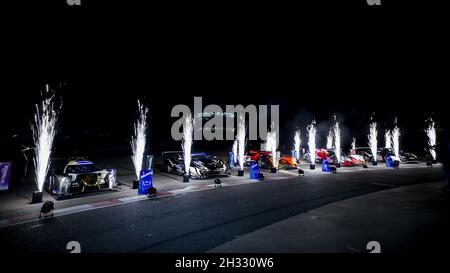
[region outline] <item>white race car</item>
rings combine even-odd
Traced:
[[[90,161],[83,159],[76,159],[72,160],[69,160],[60,174],[55,171],[51,171],[48,180],[46,189],[51,194],[58,197],[63,196],[68,196],[77,191],[84,192],[86,188],[91,187],[99,189],[102,187],[112,189],[116,186],[116,170],[112,168],[99,169]]]

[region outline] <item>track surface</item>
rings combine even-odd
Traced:
[[[438,168],[410,168],[405,169],[350,172],[317,176],[295,177],[279,180],[259,182],[237,186],[220,188],[143,201],[42,220],[38,222],[32,222],[0,229],[1,252],[68,252],[65,247],[69,241],[79,241],[83,252],[204,252],[239,236],[287,218],[324,205],[341,200],[399,186],[439,181],[444,179],[442,169]]]

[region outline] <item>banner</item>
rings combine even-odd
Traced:
[[[0,162],[0,190],[8,190],[9,186],[10,175],[11,171],[11,165],[13,165],[9,162]]]
[[[138,189],[138,194],[142,195],[143,194],[147,194],[147,189],[150,187],[152,187],[152,176],[153,172],[154,171],[145,169],[140,171],[140,177]]]

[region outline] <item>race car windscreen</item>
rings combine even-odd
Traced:
[[[208,155],[203,154],[201,155],[193,155],[192,158],[193,161],[200,161],[204,163],[209,163],[213,162],[212,158]]]
[[[84,165],[73,165],[67,166],[66,171],[66,173],[73,173],[77,174],[86,173],[90,173],[98,171],[98,169],[92,164],[88,164]]]

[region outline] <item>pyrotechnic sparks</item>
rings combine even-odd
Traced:
[[[300,159],[300,155],[301,137],[301,132],[298,128],[295,132],[294,139],[294,145],[295,157],[297,161]]]
[[[375,121],[372,121],[370,125],[368,138],[369,144],[370,149],[372,154],[373,159],[373,163],[377,161],[377,125]]]
[[[333,129],[334,128],[330,127],[329,133],[327,137],[327,140],[326,149],[332,149],[333,145],[332,147],[333,139]]]
[[[235,165],[237,162],[238,145],[238,143],[237,138],[233,143],[232,152],[233,150],[233,159]]]
[[[133,135],[130,143],[132,150],[132,160],[134,167],[136,176],[138,180],[139,180],[142,167],[145,150],[146,142],[147,118],[148,108],[142,105],[138,99],[138,110],[139,116],[134,126],[134,137]]]
[[[400,131],[397,125],[398,124],[396,124],[391,134],[392,134],[392,141],[394,153],[396,157],[400,160],[399,152],[400,146],[399,142],[400,138]]]
[[[337,163],[340,163],[341,157],[341,140],[340,138],[341,134],[339,124],[340,123],[336,121],[336,116],[335,118],[335,124],[333,128],[335,140],[335,154],[337,161]]]
[[[436,160],[437,156],[435,149],[436,143],[436,139],[435,122],[430,118],[429,124],[427,129],[425,131],[428,137],[428,139],[429,151],[433,158],[433,160]]]
[[[183,136],[182,146],[184,157],[184,161],[185,173],[186,175],[190,175],[191,155],[191,151],[193,139],[193,120],[191,115],[189,114],[185,119],[184,125]]]
[[[238,144],[238,156],[240,168],[240,170],[243,170],[244,168],[245,145],[245,139],[246,135],[245,126],[245,118],[243,114],[240,114],[238,118],[237,138]]]
[[[38,190],[42,192],[43,187],[50,164],[50,158],[55,132],[55,127],[58,114],[55,110],[55,106],[53,100],[54,94],[48,98],[44,98],[41,105],[36,104],[36,112],[34,116],[34,123],[32,126],[33,137],[35,148],[34,160],[36,182],[38,187]],[[48,85],[46,85],[46,93],[51,92]]]
[[[272,124],[271,128],[271,132],[268,132],[267,135],[267,139],[265,145],[266,150],[270,151],[272,156],[272,160],[273,166],[274,168],[278,168],[279,159],[278,158],[277,151],[278,145],[277,132],[275,126],[274,128],[274,124]]]
[[[315,126],[316,124],[314,119],[311,124],[307,127],[308,135],[308,142],[309,152],[310,156],[311,164],[315,164],[316,154],[316,128]]]
[[[351,145],[353,150],[357,149],[356,148],[356,139],[357,138],[353,137],[352,144]]]
[[[392,134],[390,130],[386,130],[385,133],[384,137],[385,141],[385,148],[388,149],[392,148],[392,141],[391,143],[392,138]]]

